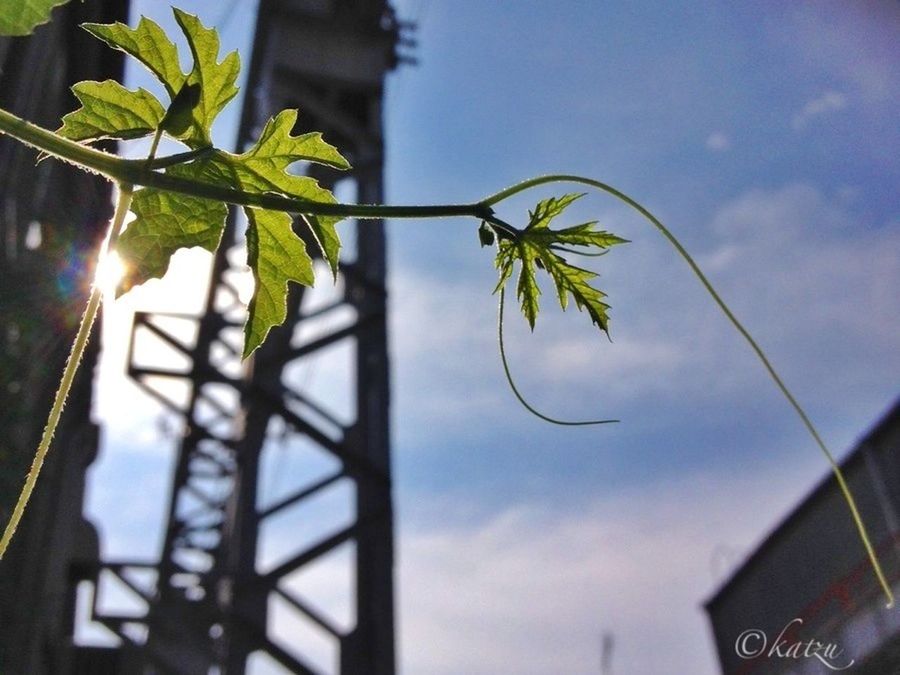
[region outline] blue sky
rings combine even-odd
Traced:
[[[650,226],[608,198],[591,194],[572,208],[571,224],[590,219],[632,241],[597,262],[612,306],[611,343],[591,329],[586,314],[558,312],[548,291],[535,333],[508,306],[507,337],[511,366],[528,399],[549,414],[574,418],[618,417],[621,424],[569,430],[544,424],[520,408],[505,384],[498,355],[492,253],[478,247],[474,221],[395,222],[389,226],[394,466],[398,523],[399,644],[404,673],[596,673],[601,634],[615,634],[614,672],[715,672],[714,654],[700,605],[728,572],[825,473],[826,463],[752,355],[670,247]],[[408,0],[396,3],[400,17],[419,21],[419,67],[403,67],[389,78],[386,109],[387,195],[389,203],[470,202],[530,176],[560,172],[583,174],[613,184],[647,205],[678,235],[765,349],[837,453],[845,452],[896,398],[900,379],[900,210],[895,191],[900,178],[899,77],[900,9],[893,2],[819,3],[493,2]],[[106,446],[91,479],[91,509],[105,531],[107,551],[153,552],[167,476],[151,404],[133,403],[127,415],[116,414],[115,347],[108,348],[98,413],[109,420]],[[229,46],[246,46],[250,4],[240,3],[222,37]],[[568,188],[532,192],[502,208],[504,218],[519,225],[537,200]],[[114,343],[131,308],[154,300],[147,295],[125,300],[105,329]],[[218,3],[184,3],[210,24],[223,15]],[[164,3],[142,2],[141,11],[163,18]],[[138,480],[146,497],[122,501]],[[218,131],[222,144],[231,138],[227,118]]]

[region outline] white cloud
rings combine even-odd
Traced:
[[[575,391],[590,391],[602,383],[604,416],[615,415],[612,411],[653,391],[671,391],[675,376],[686,363],[685,345],[679,345],[662,335],[645,336],[632,329],[618,330],[615,342],[611,343],[589,331],[569,331],[561,328],[552,331],[532,353],[527,379],[532,380],[529,389],[542,392],[557,399],[553,404],[564,410],[565,400]]]
[[[898,331],[897,318],[900,314],[900,296],[890,290],[900,287],[900,230],[881,223],[868,223],[844,207],[840,194],[832,199],[810,184],[792,184],[776,190],[750,190],[722,207],[713,218],[712,229],[723,241],[722,246],[736,250],[733,265],[727,269],[728,282],[745,302],[758,295],[768,296],[782,309],[770,308],[770,316],[782,315],[781,329],[811,341],[824,332],[842,334],[845,339],[857,339],[890,353]],[[736,283],[739,277],[752,278],[760,284]]]
[[[489,372],[495,372],[498,378],[502,377],[496,343],[496,298],[491,296],[491,280],[461,280],[443,281],[420,274],[401,272],[392,275],[390,289],[390,331],[392,363],[396,384],[394,391],[398,407],[404,411],[415,409],[417,418],[424,421],[423,433],[435,433],[436,428],[458,427],[459,420],[495,406],[498,399],[497,390],[476,384]]]
[[[890,2],[848,3],[841,0],[821,0],[815,3],[791,3],[777,21],[769,22],[769,29],[778,40],[799,54],[800,59],[846,88],[866,102],[889,102],[900,93],[895,65],[898,20],[900,22],[900,5]]]
[[[695,256],[695,258],[702,269],[708,273],[716,273],[724,271],[737,262],[739,251],[738,247],[730,244],[724,244],[713,251]]]
[[[815,478],[775,466],[766,476],[725,479],[696,474],[676,484],[646,486],[598,499],[579,512],[558,512],[533,502],[487,518],[443,501],[446,512],[426,530],[401,531],[399,543],[400,645],[405,671],[420,673],[596,673],[602,633],[615,633],[614,672],[714,672],[714,659],[700,602],[713,590],[723,548],[746,550]],[[888,378],[900,368],[895,348],[900,312],[900,233],[862,222],[839,196],[833,199],[811,184],[794,184],[775,189],[748,191],[721,207],[711,220],[706,246],[696,251],[739,314],[775,353],[777,364],[797,362],[801,392],[850,407]],[[570,328],[587,323],[583,314],[547,316],[535,337],[509,330],[525,378],[553,403],[571,400],[600,381],[611,410],[665,386],[675,405],[690,409],[698,398],[734,389],[743,401],[757,395],[751,384],[763,382],[759,368],[671,251],[649,236],[602,262],[610,270],[603,280],[620,286],[613,295],[622,327],[613,346]],[[407,273],[396,276],[392,288],[395,367],[404,423],[396,429],[401,435],[417,424],[424,439],[447,432],[472,410],[496,409],[497,398],[515,406],[503,383],[495,344],[493,299],[484,279],[446,281]],[[137,501],[121,493],[96,494],[94,512],[120,514],[106,519],[107,551],[136,550],[148,531],[135,532],[134,523],[159,523],[168,471],[157,468]],[[108,465],[93,477],[93,485],[115,485],[116,466]],[[318,590],[329,598],[341,579],[328,573]],[[861,367],[875,360],[880,369]],[[467,519],[469,526],[446,524]]]
[[[847,106],[847,99],[845,95],[840,92],[829,90],[820,96],[807,102],[800,111],[793,116],[792,121],[792,127],[796,130],[800,130],[804,128],[811,119],[836,111],[843,109]]]
[[[830,196],[810,184],[792,184],[773,190],[750,190],[719,209],[710,227],[718,240],[716,251],[730,250],[731,263],[711,276],[726,300],[769,355],[772,362],[836,448],[845,447],[896,394],[897,377],[900,372],[900,352],[896,349],[900,320],[900,229],[890,223],[871,222],[847,207],[840,195]],[[733,351],[726,350],[724,339],[735,345],[741,342],[726,325],[729,335],[707,342],[712,350],[704,366],[730,384],[729,389],[745,389],[743,400],[769,401],[773,407],[784,405],[773,393],[758,364],[743,344]]]
[[[578,512],[556,513],[543,506],[521,506],[466,527],[435,526],[427,531],[400,535],[401,652],[404,671],[434,675],[457,673],[490,674],[597,673],[602,633],[614,633],[613,670],[621,673],[716,672],[714,652],[701,604],[722,580],[719,553],[723,546],[748,553],[764,531],[804,490],[810,478],[791,468],[778,468],[765,476],[724,478],[700,473],[676,484],[646,486],[597,500]]]
[[[711,228],[716,235],[727,241],[739,240],[742,244],[753,243],[770,247],[801,239],[805,231],[815,228],[819,237],[836,232],[841,226],[850,224],[848,214],[841,208],[829,203],[819,189],[809,183],[795,183],[771,190],[750,189],[724,204],[717,210],[712,219]]]
[[[731,146],[731,142],[728,136],[724,133],[720,131],[715,131],[706,140],[705,144],[708,149],[714,152],[720,152],[728,150]]]
[[[596,498],[581,508],[563,511],[544,503],[519,504],[489,516],[473,517],[466,503],[443,502],[441,519],[422,529],[399,525],[397,572],[399,657],[403,671],[427,675],[597,673],[602,633],[614,634],[613,670],[624,673],[687,672],[699,675],[717,673],[707,619],[701,606],[732,569],[723,565],[721,551],[739,552],[729,563],[741,560],[815,479],[801,461],[756,473],[725,476],[699,471],[675,481],[646,484]],[[154,557],[168,471],[156,470],[127,483],[104,480],[101,500],[105,556]],[[349,610],[347,557],[343,554],[321,561],[311,573],[292,580],[287,586],[342,624]],[[274,629],[283,645],[311,650],[327,664],[329,652],[282,612]],[[297,550],[297,531],[277,525],[275,549]]]

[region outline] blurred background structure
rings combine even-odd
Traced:
[[[36,165],[34,151],[0,136],[0,460],[0,520],[7,522],[36,447],[89,291],[94,255],[112,213],[109,183],[64,164],[50,160]],[[87,576],[99,553],[96,530],[82,515],[86,471],[97,453],[98,429],[89,419],[98,346],[96,333],[76,379],[51,452],[23,521],[3,563],[0,578],[0,668],[5,673],[91,672],[91,655],[72,649],[76,583]],[[127,2],[119,0],[71,4],[59,11],[56,21],[40,28],[32,38],[0,39],[0,106],[48,128],[57,128],[62,115],[73,107],[69,86],[83,79],[121,78],[123,60],[77,27],[80,22],[127,20]]]
[[[838,652],[829,663],[841,670],[854,661],[852,672],[873,675],[900,672],[900,611],[888,609],[836,480],[830,474],[798,505],[732,575],[706,604],[723,674],[734,675],[795,673],[800,662],[804,673],[825,673],[834,671],[816,658],[778,657],[796,643],[808,644],[812,640],[835,645]],[[898,401],[842,462],[842,467],[895,594],[900,588],[900,405]],[[766,637],[750,636],[742,643],[741,636],[758,629]]]
[[[389,446],[384,233],[382,222],[360,223],[329,298],[293,290],[287,320],[247,364],[240,363],[244,309],[235,283],[235,234],[240,226],[233,211],[213,269],[204,313],[196,316],[138,312],[132,331],[128,375],[178,419],[174,468],[163,547],[158,560],[100,560],[95,531],[81,516],[84,470],[96,451],[96,429],[88,422],[93,359],[86,363],[67,411],[71,425],[60,430],[54,454],[12,553],[19,573],[4,570],[2,640],[4,673],[244,673],[249,658],[258,667],[294,673],[312,673],[303,639],[280,642],[271,635],[273,611],[281,611],[281,621],[305,623],[331,646],[336,673],[394,673],[393,532]],[[398,64],[396,48],[401,28],[383,0],[316,2],[264,1],[260,7],[249,78],[254,88],[246,98],[238,135],[239,149],[250,145],[272,113],[298,106],[305,112],[293,133],[320,130],[349,158],[354,170],[340,176],[342,191],[366,202],[383,202],[382,100],[384,75]],[[5,141],[3,193],[6,214],[21,210],[5,223],[4,290],[27,289],[39,276],[32,261],[47,248],[28,245],[29,223],[47,223],[47,236],[61,236],[51,215],[22,208],[48,204],[67,216],[58,220],[86,239],[73,243],[90,256],[109,210],[106,185],[72,194],[97,195],[78,212],[59,196],[75,171],[46,175],[57,163],[40,164],[34,180],[30,151]],[[72,103],[65,92],[72,81],[120,76],[120,58],[84,59],[78,22],[127,20],[127,7],[120,3],[91,18],[73,12],[57,17],[29,46],[24,62],[10,61],[2,82],[6,107],[51,128]],[[3,311],[21,310],[4,321],[9,372],[38,363],[42,382],[30,371],[10,383],[4,397],[16,400],[18,391],[41,391],[43,397],[3,407],[4,417],[19,430],[16,447],[4,448],[3,500],[13,500],[40,427],[31,411],[46,410],[67,346],[64,334],[37,323],[49,305],[79,306],[83,292],[67,299],[19,297]],[[350,616],[341,625],[324,609],[308,603],[296,587],[305,570],[338,551],[350,555]],[[306,360],[331,349],[350,357],[340,386],[347,410],[336,410],[297,380]],[[119,638],[120,646],[101,648],[73,644],[77,583],[90,600],[88,621],[102,624]],[[267,454],[293,454],[292,465],[307,467],[277,499],[260,489],[259,472]],[[282,520],[306,529],[286,540],[290,548],[265,557],[258,542],[268,525]],[[59,72],[56,106],[32,91],[35,72]],[[21,350],[49,332],[63,350],[57,358],[29,358]],[[343,503],[337,526],[310,506],[327,494]],[[85,228],[70,218],[76,211],[95,227]],[[323,173],[318,179],[333,189],[336,177]],[[113,597],[112,609],[101,604],[100,596]],[[57,36],[79,35],[78,44]],[[95,40],[90,55],[102,48]]]

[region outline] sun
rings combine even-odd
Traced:
[[[124,277],[126,272],[125,265],[116,251],[110,251],[101,257],[98,263],[95,278],[95,283],[102,293],[105,299],[114,299],[117,288]]]

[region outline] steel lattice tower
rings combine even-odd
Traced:
[[[112,581],[148,608],[143,615],[112,615],[94,604],[91,616],[122,638],[122,669],[128,673],[244,673],[249,658],[273,662],[289,673],[316,673],[301,643],[276,636],[278,625],[297,621],[330,642],[337,673],[389,675],[394,672],[393,542],[388,420],[388,361],[386,339],[385,247],[382,222],[351,223],[351,243],[332,293],[292,288],[285,325],[275,331],[247,365],[240,362],[244,307],[238,298],[239,252],[229,246],[240,226],[233,213],[214,265],[204,313],[200,316],[137,313],[133,327],[129,374],[139,385],[182,418],[163,549],[158,562],[120,561],[100,563],[98,578]],[[238,145],[244,147],[272,113],[284,108],[300,108],[297,132],[319,130],[348,157],[354,168],[350,173],[315,175],[326,187],[341,179],[340,192],[354,191],[358,202],[383,201],[382,97],[384,77],[397,63],[398,24],[385,0],[261,0],[249,80],[256,88],[245,99]],[[350,624],[343,625],[295,589],[294,579],[338,550],[352,558]],[[316,458],[318,469],[299,479],[293,489],[270,500],[259,487],[263,464],[278,444]],[[310,359],[337,351],[349,360],[340,386],[349,405],[341,414],[314,388],[303,387],[296,375]],[[278,532],[279,519],[291,522],[291,513],[318,512],[308,505],[336,495],[346,503],[344,519],[301,518],[305,536],[270,537],[280,551],[263,555],[263,534]],[[186,368],[140,362],[134,344],[143,339],[155,340],[181,356]],[[187,384],[187,402],[170,397],[165,382]],[[322,285],[328,284],[324,265],[317,274]]]

